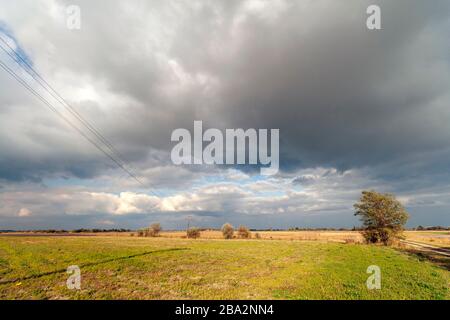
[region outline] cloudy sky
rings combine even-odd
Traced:
[[[225,222],[248,225],[253,228],[312,227],[351,227],[360,223],[353,215],[353,204],[364,189],[395,193],[411,214],[409,225],[450,225],[450,4],[447,0],[346,1],[326,0],[177,1],[0,0],[0,36],[55,89],[75,109],[113,144],[143,183],[136,182],[8,74],[0,68],[0,229],[114,227],[137,228],[159,220],[164,228],[183,228],[190,214],[195,225],[217,227]],[[273,176],[261,176],[255,168],[244,166],[173,165],[170,158],[172,131],[177,128],[193,129],[193,120],[202,120],[205,128],[280,128],[280,172]],[[67,110],[46,92],[17,63],[1,49],[0,60],[68,117]],[[366,9],[372,3],[381,7],[381,30],[368,30]],[[81,9],[81,29],[69,29],[67,7],[75,4]]]

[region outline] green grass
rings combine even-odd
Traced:
[[[450,272],[417,258],[387,247],[330,243],[275,240],[193,240],[154,238],[115,237],[101,236],[97,237],[0,237],[0,281],[12,281],[0,285],[0,298],[5,299],[450,299],[449,286]],[[66,281],[69,275],[64,272],[69,265],[80,265],[82,275],[81,290],[70,290],[66,288]],[[379,265],[382,273],[382,290],[367,290],[366,283],[368,276],[366,270],[369,265]]]

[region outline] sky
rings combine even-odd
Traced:
[[[0,49],[0,60],[24,79],[35,90],[44,96],[67,118],[70,114],[21,69],[26,61],[80,114],[118,150],[141,183],[134,180],[4,71],[0,68],[0,229],[140,228],[157,221],[166,229],[184,229],[190,216],[192,226],[219,227],[225,222],[257,228],[320,227],[351,227],[360,225],[353,208],[363,189],[395,194],[410,213],[409,227],[450,224],[450,2],[413,0],[382,1],[369,0],[228,1],[58,0],[0,0],[0,35],[19,55],[20,65]],[[175,165],[171,160],[171,133],[178,128],[193,130],[194,120],[202,120],[204,128],[280,129],[280,172],[271,176],[261,176],[258,168],[247,165]],[[381,8],[381,30],[368,30],[366,8],[374,3]],[[71,4],[80,8],[80,29],[68,28]]]

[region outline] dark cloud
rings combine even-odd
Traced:
[[[149,147],[167,150],[172,146],[168,138],[175,127],[192,127],[193,120],[202,119],[211,127],[281,128],[282,164],[284,169],[322,165],[346,169],[356,166],[374,165],[426,151],[449,147],[450,130],[447,125],[450,115],[448,110],[449,94],[448,20],[449,4],[444,0],[429,6],[420,1],[380,1],[383,31],[369,31],[365,27],[367,1],[351,1],[346,3],[289,1],[284,4],[263,7],[234,2],[227,5],[204,3],[194,6],[184,3],[177,7],[163,3],[116,4],[99,7],[91,2],[79,1],[83,16],[81,32],[66,32],[55,18],[40,26],[45,36],[45,43],[54,47],[53,53],[37,52],[31,40],[23,45],[35,53],[35,60],[50,59],[56,73],[66,69],[73,73],[93,80],[93,85],[104,82],[106,90],[130,98],[121,107],[119,103],[102,110],[100,106],[78,106],[99,122],[102,129],[136,161],[144,159]],[[20,30],[25,33],[24,26],[12,26]],[[69,168],[75,175],[84,176],[75,170]]]
[[[381,7],[382,31],[369,31],[366,27],[366,8],[374,1],[231,1],[221,2],[141,1],[131,2],[82,0],[37,3],[24,1],[19,5],[5,3],[0,18],[0,29],[17,40],[16,45],[55,87],[120,150],[139,172],[148,186],[178,189],[195,188],[199,182],[230,168],[172,167],[169,157],[171,131],[180,127],[192,129],[194,120],[204,120],[204,127],[231,128],[280,128],[280,177],[292,179],[294,187],[310,188],[331,198],[328,182],[338,175],[348,178],[350,186],[366,187],[381,186],[389,191],[405,194],[447,187],[450,158],[450,109],[449,2],[440,0],[429,3],[420,0],[376,1]],[[0,178],[11,183],[59,178],[110,179],[117,194],[123,188],[136,188],[103,156],[30,96],[4,73],[0,73],[1,94],[0,99]],[[82,26],[79,32],[65,28],[65,7],[70,4],[79,4],[82,14]],[[210,198],[203,205],[230,203],[224,209],[239,211],[242,200],[253,205],[252,199],[223,195],[221,200]],[[352,170],[363,173],[365,183],[347,175]],[[328,167],[318,176],[298,171]],[[336,212],[342,208],[339,199],[332,198],[339,204],[320,208]],[[351,197],[342,196],[346,206],[356,196],[354,191]],[[243,167],[244,173],[253,174],[252,168]]]

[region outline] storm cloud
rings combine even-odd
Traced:
[[[347,227],[357,223],[352,216],[352,205],[363,188],[396,193],[412,213],[412,223],[449,224],[450,156],[450,3],[446,1],[336,1],[328,0],[306,1],[48,1],[20,1],[13,3],[2,1],[0,5],[0,36],[22,51],[37,70],[87,119],[107,137],[133,167],[146,187],[137,184],[23,89],[6,73],[0,72],[0,198],[3,203],[0,216],[8,226],[41,215],[40,226],[51,216],[89,216],[84,222],[111,221],[121,215],[146,220],[170,220],[173,226],[181,225],[176,219],[190,212],[213,224],[232,219],[258,224],[256,216],[283,217],[283,225],[303,223],[304,217],[314,217],[314,226],[338,224],[342,220]],[[206,128],[280,128],[280,174],[266,179],[247,167],[175,166],[170,161],[171,133],[176,127],[192,130],[194,120],[202,120]],[[381,30],[368,30],[366,9],[372,3],[381,7]],[[69,30],[66,26],[68,5],[78,5],[81,10],[81,30]],[[20,68],[1,51],[0,59],[20,73]]]

